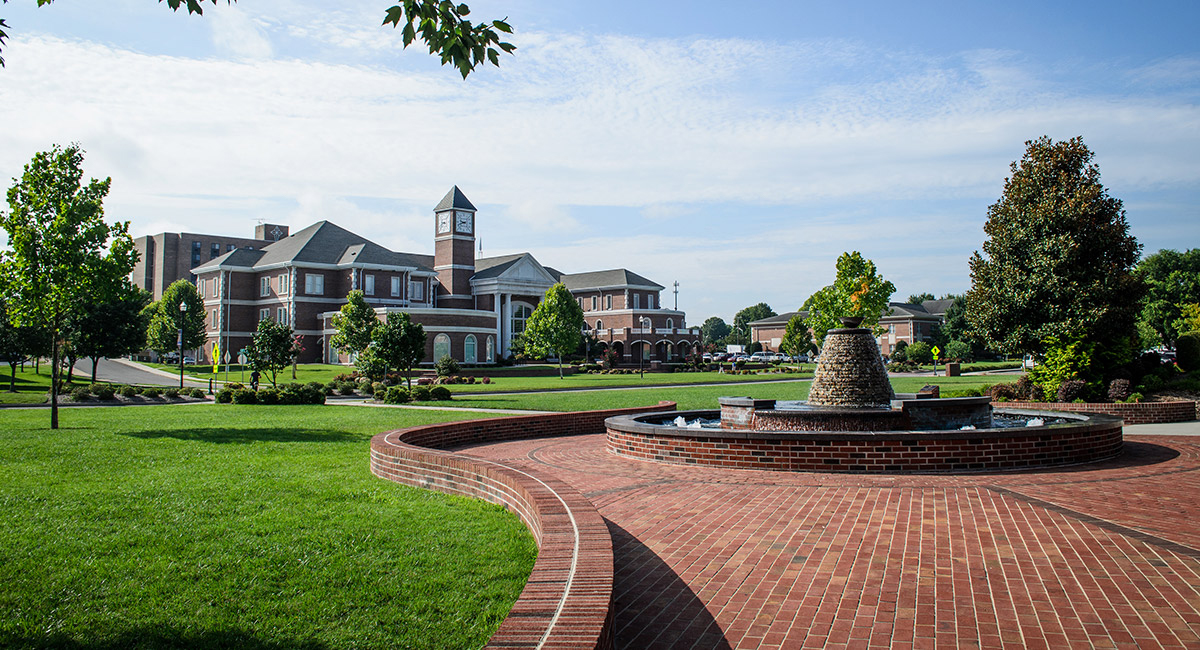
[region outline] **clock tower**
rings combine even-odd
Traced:
[[[475,272],[474,256],[475,240],[475,217],[476,209],[462,192],[455,185],[435,207],[435,244],[434,267],[438,274],[437,306],[449,308],[474,309],[474,300],[470,280]]]

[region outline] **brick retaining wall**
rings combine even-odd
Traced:
[[[630,458],[673,464],[782,471],[871,473],[948,472],[1027,469],[1090,462],[1118,456],[1123,441],[1121,420],[1096,414],[1089,422],[1035,429],[986,429],[970,431],[810,432],[773,432],[690,429],[657,426],[627,417],[611,419],[607,424],[607,447],[611,453]],[[711,412],[682,412],[682,417],[711,416]]]
[[[445,423],[386,432],[372,438],[370,464],[373,474],[406,485],[479,498],[503,505],[519,516],[537,540],[540,551],[524,590],[486,648],[612,648],[612,542],[605,522],[591,503],[576,490],[556,479],[524,469],[457,454],[448,449],[470,444],[543,437],[603,432],[605,419],[612,416],[675,410],[674,402],[661,402],[655,407],[508,417]]]
[[[1104,414],[1122,418],[1129,425],[1179,422],[1196,420],[1200,414],[1200,402],[1186,401],[1118,403],[1030,402],[1019,402],[1011,401],[994,403],[996,407],[1024,409],[1046,410]]]

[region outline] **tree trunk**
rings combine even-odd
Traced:
[[[59,346],[57,338],[57,328],[52,328],[52,353],[51,384],[51,429],[54,430],[58,429],[58,392],[59,362]]]
[[[68,354],[64,360],[68,362],[68,369],[66,382],[69,384],[73,382],[73,376],[74,366],[77,359],[72,355]]]
[[[558,367],[560,375],[560,379],[564,379],[563,370],[563,355],[560,353],[558,356]]]
[[[15,385],[16,363],[14,362],[10,362],[11,373],[10,380],[10,387],[9,392],[15,393]]]
[[[91,383],[94,384],[96,383],[98,361],[100,357],[99,356],[90,357],[93,362],[93,366],[91,370]]]

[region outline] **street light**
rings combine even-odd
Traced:
[[[179,356],[180,378],[180,388],[184,388],[184,365],[182,348],[183,342],[184,319],[187,309],[186,303],[181,301],[179,308],[180,310],[180,320],[177,343]]]
[[[640,352],[639,357],[639,373],[642,379],[644,379],[644,361],[646,354],[646,343],[643,341],[643,347]],[[646,332],[647,327],[649,323],[649,319],[645,317],[640,318],[643,336]]]

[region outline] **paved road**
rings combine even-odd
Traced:
[[[121,358],[111,359],[101,359],[97,367],[97,380],[115,383],[147,385],[179,386],[179,374],[173,374],[151,368]],[[92,363],[90,359],[82,359],[75,364],[76,376],[91,377]],[[190,380],[185,380],[185,386],[207,388],[209,383]]]

